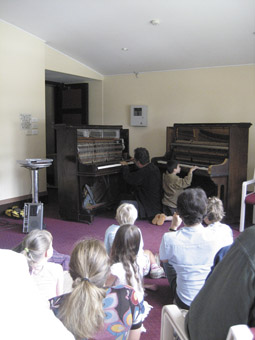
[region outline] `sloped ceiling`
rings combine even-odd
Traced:
[[[77,60],[103,75],[110,75],[145,72],[196,68],[251,64],[255,62],[255,0],[87,0],[0,0],[0,18],[44,40],[48,45]],[[151,25],[151,20],[159,20],[159,25]]]

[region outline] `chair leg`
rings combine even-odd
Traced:
[[[245,219],[245,211],[246,207],[245,200],[246,193],[246,189],[243,185],[242,190],[241,203],[240,218],[240,222],[239,231],[242,232],[244,231]]]
[[[242,202],[241,207],[240,218],[240,222],[239,231],[242,232],[244,231],[245,217],[245,203],[243,204]]]
[[[252,222],[254,226],[255,224],[255,204],[253,207],[253,215]]]

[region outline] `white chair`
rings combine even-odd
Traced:
[[[188,337],[184,326],[185,318],[180,309],[175,305],[166,305],[162,307],[161,320],[161,327],[160,340],[173,340],[175,339],[175,332],[181,340],[188,340]]]
[[[185,314],[175,305],[166,305],[162,308],[161,319],[161,327],[160,340],[175,340],[176,338],[182,340],[189,340],[187,333],[185,329]],[[253,334],[247,325],[236,325],[231,327],[230,328],[226,340],[253,340]]]
[[[253,206],[253,212],[252,223],[255,224],[255,169],[254,171],[254,175],[252,180],[244,181],[242,184],[242,191],[241,202],[240,219],[240,223],[239,230],[240,232],[244,231],[245,221],[246,204],[254,205]],[[248,195],[247,192],[249,186],[252,186],[253,190]]]
[[[230,327],[226,340],[252,340],[253,338],[253,334],[247,325],[243,324],[239,325],[237,325]]]

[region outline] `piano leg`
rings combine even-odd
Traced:
[[[227,178],[226,176],[224,177],[216,177],[212,178],[213,182],[217,185],[217,197],[221,199],[223,203],[225,212],[227,209]]]

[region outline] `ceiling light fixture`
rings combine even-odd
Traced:
[[[150,21],[151,24],[155,26],[160,24],[160,20],[158,19],[154,19]]]
[[[123,46],[122,51],[128,51],[128,48],[124,47]]]

